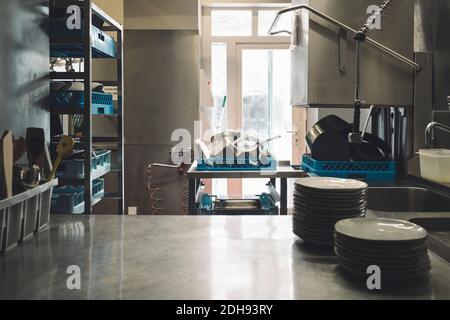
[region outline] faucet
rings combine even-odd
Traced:
[[[446,132],[450,134],[450,127],[437,122],[432,122],[427,126],[425,136],[426,145],[431,148],[435,147],[434,146],[435,140],[435,129],[439,129]]]

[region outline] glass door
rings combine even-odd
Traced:
[[[291,88],[290,77],[291,60],[289,46],[282,44],[253,44],[249,45],[241,44],[238,48],[237,56],[238,60],[237,66],[238,84],[238,90],[236,108],[236,128],[242,128],[243,132],[256,136],[263,140],[280,135],[281,138],[269,143],[269,149],[278,161],[292,160],[292,108],[290,104],[290,92]],[[242,180],[242,195],[252,195],[266,191],[266,180]]]

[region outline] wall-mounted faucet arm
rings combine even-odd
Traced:
[[[435,139],[435,129],[439,129],[450,134],[450,127],[437,122],[432,122],[427,126],[425,135],[425,139],[427,147],[431,147],[432,148],[434,147]]]

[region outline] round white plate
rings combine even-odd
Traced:
[[[335,227],[336,232],[349,237],[362,240],[373,241],[390,241],[394,242],[422,240],[427,238],[428,232],[418,225],[406,221],[390,219],[359,218],[355,219],[348,219],[338,222]]]
[[[325,190],[348,191],[354,191],[366,189],[368,187],[367,183],[361,181],[349,179],[344,179],[325,177],[310,177],[308,178],[302,178],[296,180],[296,185],[312,189]]]

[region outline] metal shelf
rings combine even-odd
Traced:
[[[58,177],[59,183],[60,186],[71,185],[82,185],[86,182],[85,178],[72,178]],[[93,181],[102,177],[108,174],[113,170],[110,169],[108,170],[104,170],[98,171],[95,175],[91,175],[91,180]]]
[[[90,0],[83,1],[83,2],[72,0],[52,0],[49,5],[62,6],[66,7],[75,4],[81,7],[84,13],[88,12],[91,14],[84,14],[83,27],[84,30],[91,30],[92,23],[92,19],[94,15],[104,21],[105,25],[102,31],[116,32],[116,38],[117,54],[116,58],[111,58],[116,62],[117,68],[117,80],[111,81],[97,81],[102,83],[106,86],[116,86],[118,89],[118,99],[117,104],[119,113],[105,116],[115,116],[118,118],[117,133],[117,137],[114,142],[118,144],[117,151],[117,162],[121,166],[117,172],[118,185],[118,189],[115,195],[120,195],[120,197],[115,197],[119,205],[119,214],[124,215],[124,201],[123,196],[124,186],[123,165],[124,154],[123,143],[124,139],[123,124],[123,97],[124,93],[123,88],[123,27]],[[100,139],[92,137],[92,120],[93,116],[98,116],[92,114],[92,89],[90,85],[85,85],[84,98],[85,104],[82,110],[69,107],[50,111],[56,114],[80,114],[84,116],[84,120],[83,143],[85,151],[85,157],[84,162],[85,170],[85,177],[82,179],[70,179],[60,178],[60,185],[84,185],[85,193],[85,210],[84,214],[92,214],[93,206],[101,200],[92,199],[92,181],[109,173],[111,169],[104,172],[97,172],[94,176],[92,173],[92,155],[91,151],[94,143]],[[83,36],[82,45],[84,52],[84,56],[80,57],[84,59],[84,72],[50,72],[50,80],[81,81],[88,83],[92,83],[92,60],[94,59],[92,49],[92,40],[89,32],[85,32]]]
[[[109,200],[119,200],[123,199],[123,196],[119,193],[105,193],[104,198],[104,199]]]
[[[50,72],[50,79],[53,80],[85,80],[86,75],[85,72]]]

